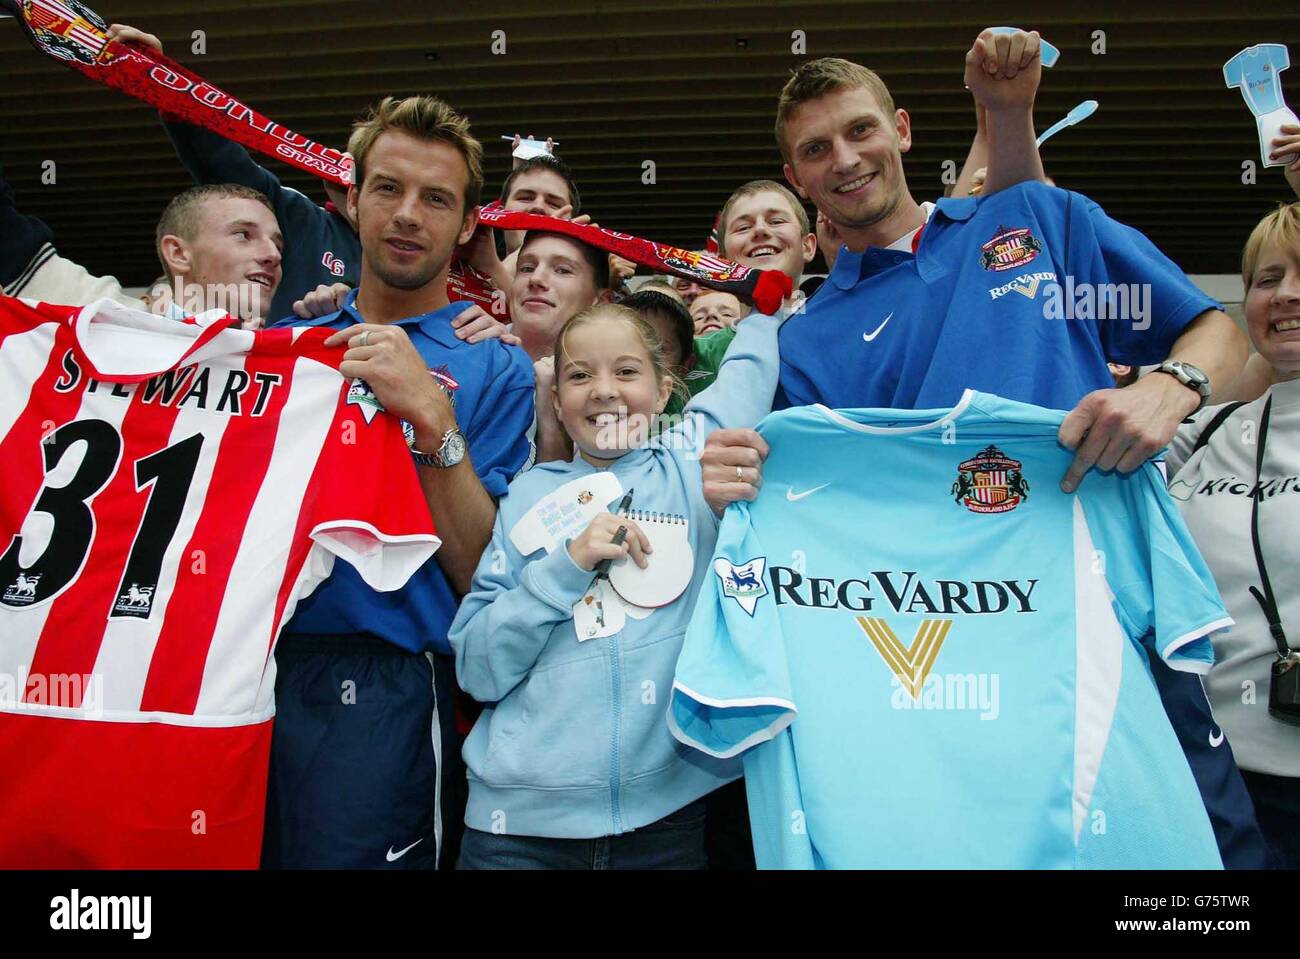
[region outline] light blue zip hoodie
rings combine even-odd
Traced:
[[[710,758],[677,742],[668,731],[666,712],[682,640],[715,547],[718,522],[704,499],[699,454],[714,429],[752,427],[770,411],[779,373],[777,334],[782,318],[752,313],[740,325],[713,384],[687,406],[682,423],[621,457],[608,468],[618,476],[624,490],[635,489],[633,509],[686,515],[695,571],[689,587],[678,599],[641,620],[628,616],[620,633],[578,643],[571,611],[592,583],[594,574],[575,564],[565,544],[523,557],[511,542],[508,532],[540,501],[570,480],[599,471],[579,456],[572,461],[541,464],[516,478],[500,503],[493,536],[449,632],[460,686],[486,706],[463,747],[470,789],[465,824],[481,831],[561,838],[591,838],[619,834],[653,823],[741,775],[738,763]]]

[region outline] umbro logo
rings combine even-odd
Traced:
[[[867,342],[872,342],[879,334],[889,322],[892,318],[893,312],[891,311],[874,331],[870,333],[863,332],[863,339]]]

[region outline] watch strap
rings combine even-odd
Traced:
[[[418,465],[440,468],[449,468],[459,462],[460,458],[453,462],[447,462],[446,452],[450,446],[456,443],[457,439],[462,447],[465,443],[463,435],[457,426],[453,426],[444,433],[442,441],[437,451],[430,453],[420,451],[412,447],[410,451],[414,461]]]

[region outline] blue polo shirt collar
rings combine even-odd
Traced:
[[[396,326],[414,326],[431,339],[448,348],[461,344],[450,324],[450,320],[473,305],[472,301],[464,300],[451,302],[446,306],[432,312],[398,320]],[[346,296],[339,311],[309,320],[296,320],[294,325],[313,326],[337,326],[342,321],[349,321],[348,325],[366,322],[354,305],[360,289],[353,289]]]
[[[976,213],[981,197],[968,197],[966,198],[942,198],[936,203],[935,215],[942,215],[950,221],[964,221],[969,219]]]
[[[892,268],[899,264],[913,259],[913,255],[909,252],[872,247],[861,253],[855,253],[842,246],[829,277],[834,286],[842,291],[850,291],[866,278]]]

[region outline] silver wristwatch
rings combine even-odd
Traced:
[[[1182,384],[1196,391],[1200,398],[1198,405],[1194,411],[1193,415],[1202,409],[1211,393],[1210,381],[1204,372],[1192,364],[1180,361],[1165,361],[1153,372],[1162,372],[1173,376]]]
[[[411,448],[411,453],[416,464],[439,468],[449,468],[455,466],[463,460],[467,449],[465,438],[457,427],[453,427],[444,434],[443,440],[437,451],[432,453],[427,453]]]

